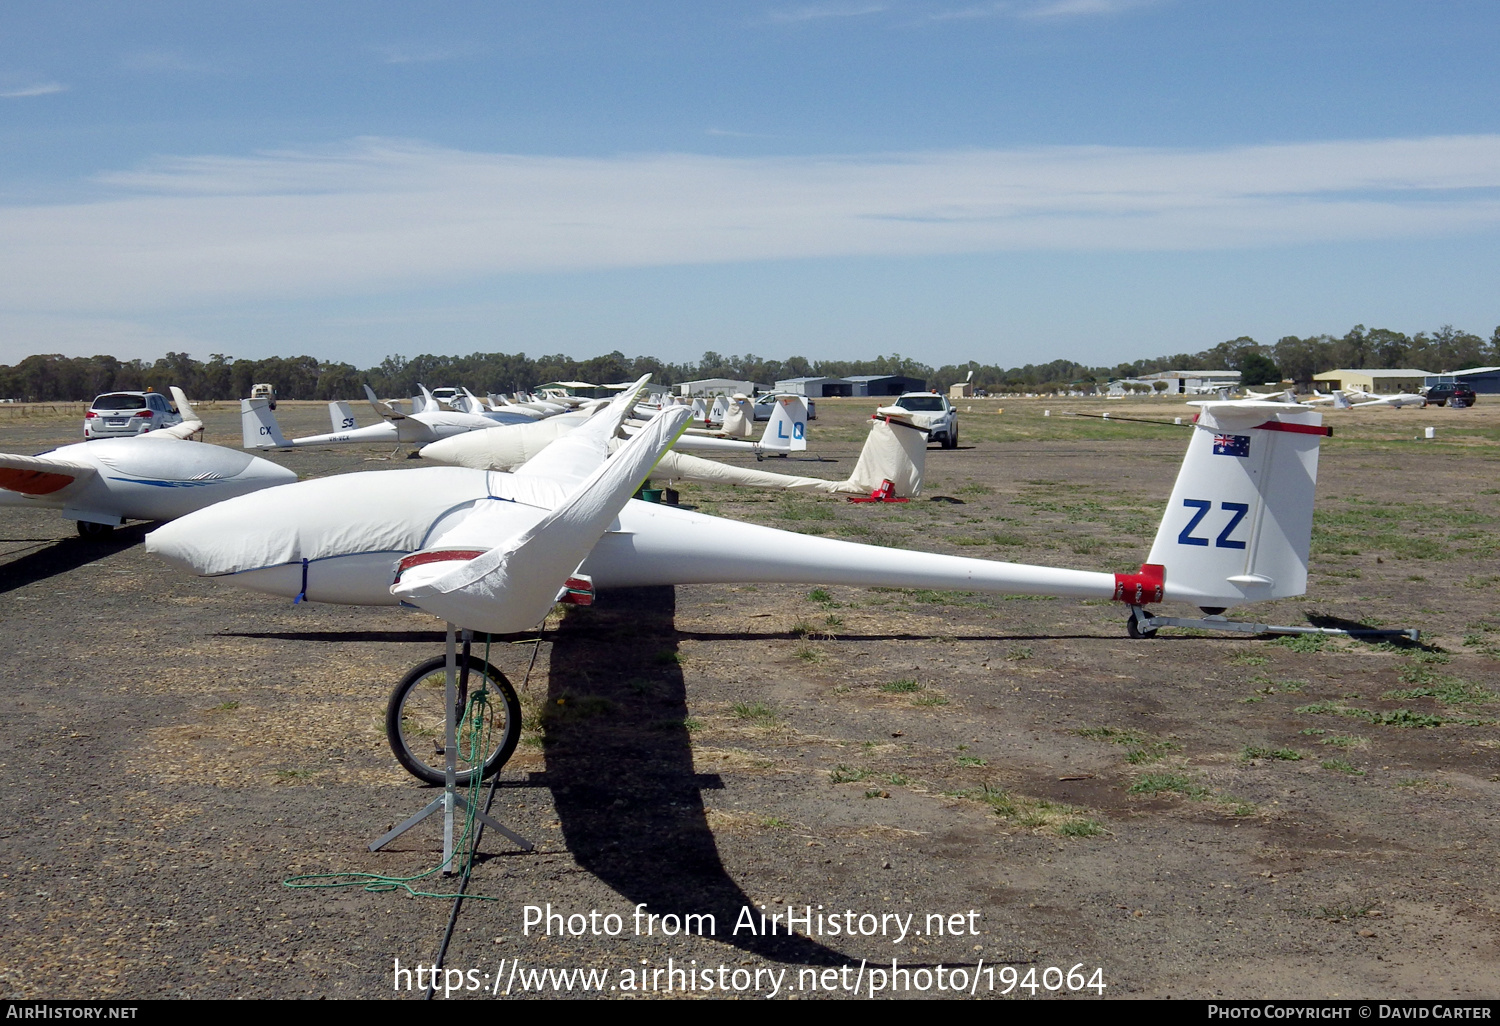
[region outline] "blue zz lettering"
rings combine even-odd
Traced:
[[[1183,506],[1196,510],[1189,522],[1180,533],[1178,539],[1178,544],[1208,547],[1211,541],[1206,537],[1196,537],[1193,532],[1212,509],[1213,504],[1210,500],[1184,499]],[[1213,543],[1214,547],[1233,549],[1246,549],[1246,542],[1230,539],[1231,535],[1249,511],[1249,503],[1220,502],[1221,509],[1231,512],[1232,516]]]

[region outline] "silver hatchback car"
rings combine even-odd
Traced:
[[[182,423],[182,416],[174,411],[164,395],[153,392],[113,392],[98,395],[86,413],[84,423],[84,439],[91,440],[99,438],[133,436]]]

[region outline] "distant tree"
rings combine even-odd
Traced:
[[[1237,366],[1233,368],[1240,371],[1242,385],[1258,385],[1264,383],[1278,383],[1281,379],[1281,372],[1276,363],[1263,353],[1256,351],[1241,353],[1237,358]]]

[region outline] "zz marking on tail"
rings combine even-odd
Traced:
[[[1219,507],[1233,515],[1213,543],[1214,547],[1234,549],[1246,549],[1246,543],[1229,537],[1249,512],[1249,503],[1221,502]],[[1178,536],[1178,544],[1207,547],[1211,544],[1208,538],[1194,536],[1192,532],[1196,529],[1213,507],[1211,500],[1191,499],[1183,499],[1183,505],[1197,511]]]

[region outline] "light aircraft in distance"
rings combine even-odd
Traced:
[[[80,536],[102,539],[127,520],[155,521],[173,519],[225,499],[296,481],[297,473],[266,460],[224,447],[186,441],[203,430],[202,422],[179,387],[170,388],[184,421],[172,427],[136,436],[71,444],[34,456],[0,454],[0,506],[61,509],[63,517],[75,520]]]
[[[380,423],[358,428],[346,403],[330,403],[330,414],[335,430],[325,434],[287,439],[265,399],[241,399],[242,444],[245,449],[306,447],[336,444],[424,444],[456,434],[505,426],[501,413],[485,416],[444,410],[435,400],[429,400],[419,412],[405,414],[377,398],[369,386],[364,386],[369,403],[383,419]],[[515,416],[509,423],[530,423],[530,418]]]
[[[1172,600],[1197,605],[1211,616],[1240,604],[1304,594],[1319,443],[1327,431],[1317,410],[1266,401],[1204,401],[1147,563],[1133,573],[1090,572],[871,546],[740,523],[668,506],[627,500],[685,427],[691,411],[668,407],[610,457],[609,444],[625,411],[615,406],[565,435],[510,474],[454,466],[348,474],[230,500],[166,525],[147,536],[147,549],[181,569],[250,590],[332,603],[415,606],[467,629],[509,634],[533,628],[562,595],[600,588],[708,583],[785,583],[928,588],[1118,600],[1131,608],[1131,633],[1151,633],[1138,617],[1145,604]]]

